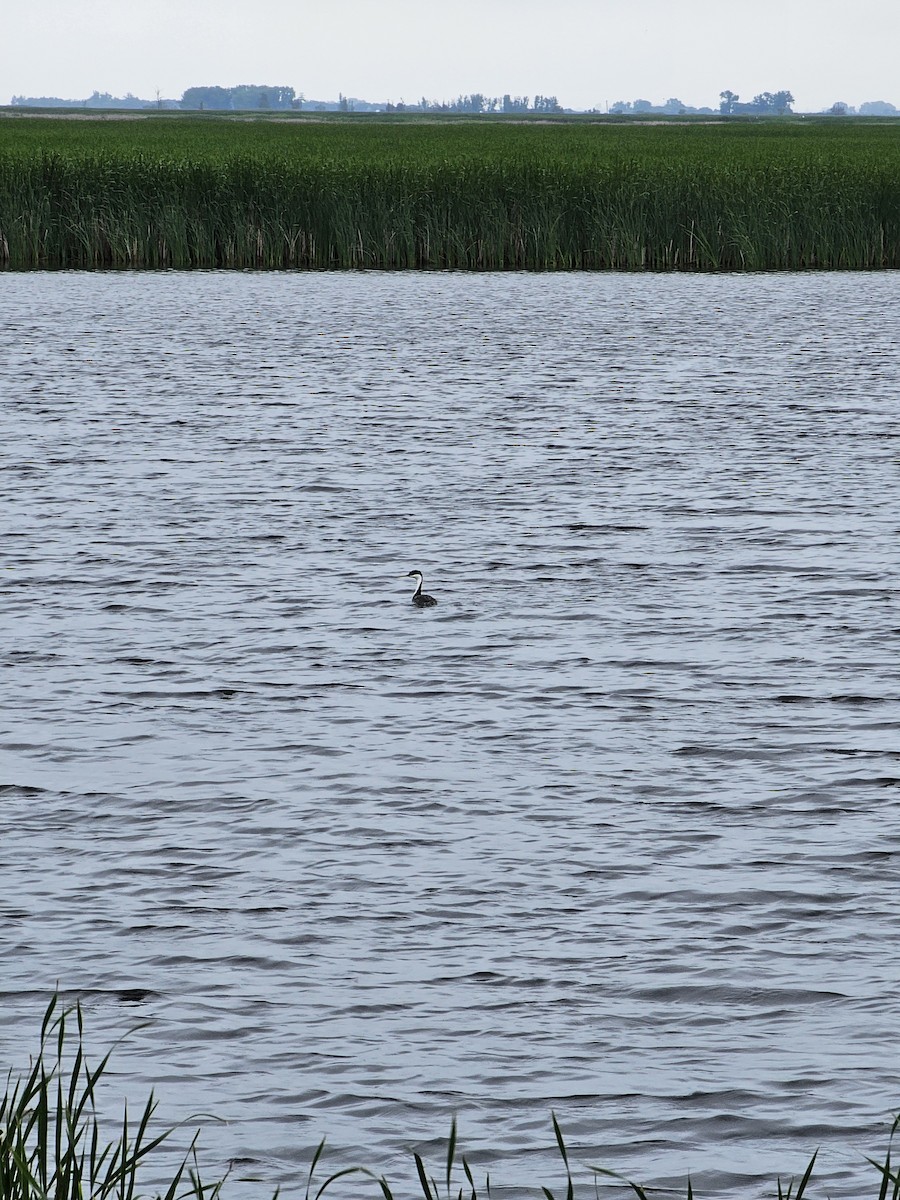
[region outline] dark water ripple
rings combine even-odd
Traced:
[[[6,276],[0,361],[4,648],[0,732],[0,949],[4,1061],[20,1065],[34,1047],[38,1013],[55,984],[84,1000],[96,1049],[140,1023],[116,1056],[119,1087],[138,1097],[154,1085],[167,1118],[212,1111],[229,1124],[203,1123],[207,1160],[236,1163],[231,1195],[261,1196],[276,1179],[296,1196],[314,1145],[327,1133],[335,1164],[358,1160],[412,1185],[406,1146],[439,1157],[453,1111],[470,1161],[516,1191],[561,1177],[548,1116],[555,1108],[577,1159],[661,1185],[692,1181],[705,1195],[744,1196],[802,1168],[817,1144],[829,1195],[875,1194],[862,1154],[881,1150],[887,1118],[900,1106],[896,1053],[900,1014],[896,860],[900,846],[898,281],[891,274],[703,278],[199,274]],[[404,575],[418,565],[440,606],[413,611]]]

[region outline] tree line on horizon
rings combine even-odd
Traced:
[[[501,97],[491,97],[481,93],[461,95],[450,101],[429,100],[426,96],[411,104],[403,101],[375,104],[339,93],[337,104],[327,105],[343,112],[382,111],[388,112],[485,113],[558,113],[563,111],[557,97],[538,94],[533,97],[505,94]],[[307,101],[304,96],[287,87],[272,88],[244,85],[235,88],[197,87],[187,89],[179,102],[182,109],[221,111],[228,110],[291,110],[318,109],[328,102]]]
[[[749,102],[741,102],[738,94],[726,89],[720,93],[720,112],[727,115],[754,114],[782,115],[793,112],[792,106],[796,101],[789,90],[759,93]]]
[[[493,97],[482,93],[460,95],[452,100],[430,100],[424,96],[416,102],[392,101],[374,103],[340,93],[337,101],[310,100],[290,86],[239,85],[234,87],[208,86],[187,88],[179,100],[158,98],[154,101],[144,100],[129,93],[122,99],[96,91],[86,100],[68,100],[57,97],[12,96],[12,106],[83,108],[170,109],[219,112],[230,111],[303,111],[479,113],[560,113],[564,111],[555,95],[515,96],[508,94]]]
[[[46,107],[92,109],[154,109],[198,111],[328,111],[351,112],[495,114],[546,114],[580,111],[563,108],[555,95],[515,96],[508,94],[495,98],[479,92],[459,96],[450,101],[421,98],[417,102],[391,101],[376,103],[340,94],[337,101],[310,100],[290,86],[245,84],[232,87],[209,86],[187,88],[180,99],[164,99],[158,93],[155,100],[146,100],[129,93],[124,97],[114,97],[110,93],[95,91],[85,100],[69,100],[56,97],[12,96],[13,107]],[[792,113],[795,101],[791,91],[761,92],[745,103],[734,91],[727,89],[720,93],[718,109],[689,106],[677,98],[668,98],[661,106],[640,98],[631,101],[617,100],[605,110],[616,115],[665,114],[780,115]],[[833,116],[885,116],[897,114],[898,110],[890,101],[866,101],[855,109],[840,100],[824,111]],[[596,107],[586,111],[599,113],[604,110]]]
[[[661,105],[654,105],[647,99],[637,99],[630,102],[618,100],[610,106],[609,112],[617,115],[664,114],[670,115],[689,114],[713,114],[717,111],[723,115],[783,115],[793,112],[794,98],[790,91],[764,92],[757,94],[750,102],[741,102],[739,95],[729,90],[721,91],[718,110],[708,107],[692,107],[677,98],[670,98]]]

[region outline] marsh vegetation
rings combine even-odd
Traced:
[[[559,124],[493,122],[399,123],[361,119],[330,123],[158,117],[130,121],[23,119],[0,122],[0,264],[11,269],[178,268],[732,271],[887,268],[900,266],[900,134],[893,123],[804,121],[628,125],[576,121]]]

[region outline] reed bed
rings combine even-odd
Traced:
[[[39,1051],[26,1075],[14,1081],[11,1071],[0,1104],[0,1200],[137,1200],[146,1193],[140,1189],[141,1173],[147,1160],[176,1130],[155,1128],[156,1104],[151,1094],[136,1122],[130,1121],[126,1109],[119,1137],[104,1144],[96,1111],[97,1092],[110,1058],[109,1052],[93,1069],[89,1066],[84,1043],[83,1015],[79,1004],[66,1011],[55,996],[47,1007],[42,1024]],[[429,1200],[491,1200],[490,1175],[480,1184],[459,1145],[455,1117],[436,1177],[419,1152],[410,1151],[415,1170],[414,1194]],[[551,1115],[553,1133],[560,1158],[560,1177],[555,1191],[548,1185],[533,1188],[547,1200],[576,1200],[576,1195],[598,1197],[600,1182],[616,1185],[616,1194],[632,1194],[643,1200],[654,1190],[601,1166],[584,1164],[577,1179],[557,1116]],[[312,1157],[303,1200],[320,1200],[326,1191],[343,1181],[334,1193],[357,1200],[369,1195],[375,1200],[401,1200],[386,1178],[365,1167],[344,1167],[325,1175],[323,1168],[326,1139],[321,1140]],[[226,1178],[204,1184],[197,1165],[196,1134],[167,1185],[155,1193],[157,1200],[219,1200]],[[900,1125],[900,1115],[893,1122],[884,1161],[866,1158],[876,1172],[877,1200],[900,1200],[900,1171],[892,1161],[892,1141]],[[801,1178],[776,1183],[777,1200],[802,1200],[812,1180],[817,1154],[813,1154]],[[690,1178],[685,1184],[685,1200],[695,1200]]]
[[[81,121],[7,119],[0,123],[0,266],[10,269],[379,269],[733,271],[894,268],[900,266],[900,126],[793,124],[633,127],[598,125],[422,124],[301,124],[199,120]]]

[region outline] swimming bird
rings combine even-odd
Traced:
[[[412,604],[419,608],[435,606],[438,602],[435,598],[422,592],[423,580],[423,576],[421,572],[417,570],[408,572],[408,576],[414,578],[418,581],[416,590],[412,597]]]

